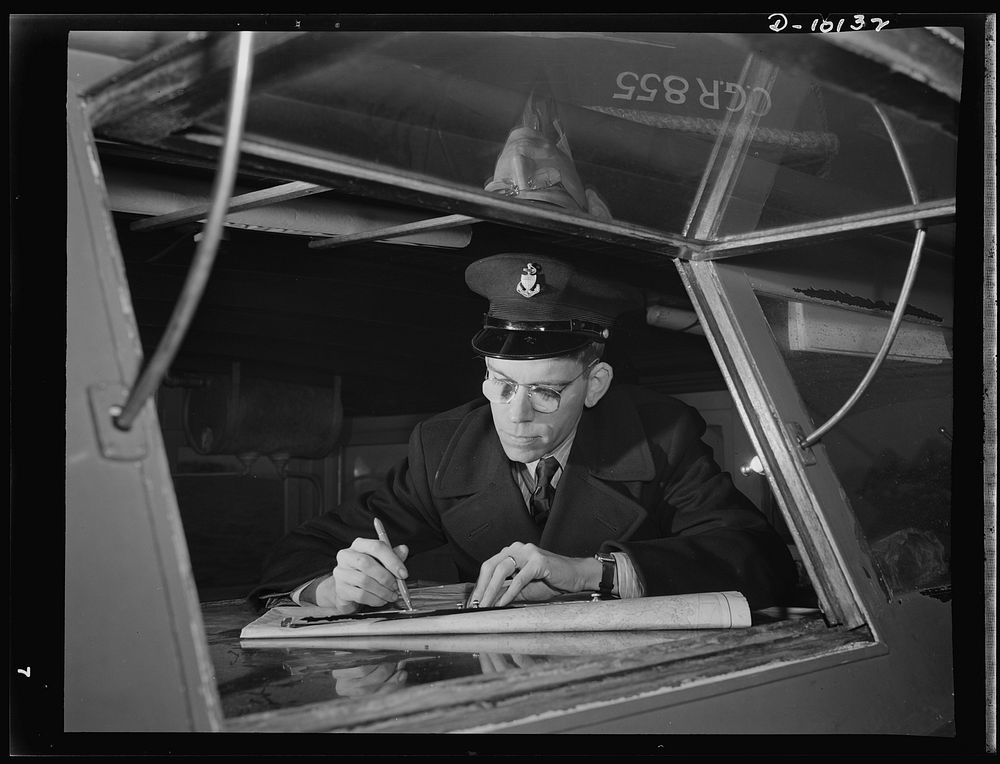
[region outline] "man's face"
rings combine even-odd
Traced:
[[[579,361],[565,358],[530,360],[514,360],[486,358],[487,371],[491,377],[525,385],[543,385],[560,391],[560,405],[554,413],[540,413],[534,409],[527,389],[519,386],[508,403],[490,403],[495,427],[506,455],[513,461],[528,463],[538,459],[554,450],[573,431],[583,411],[588,387],[588,374],[580,375],[584,367]]]

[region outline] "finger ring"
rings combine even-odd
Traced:
[[[508,559],[510,559],[514,564],[515,571],[519,570],[519,565],[516,560],[513,556],[508,555]]]

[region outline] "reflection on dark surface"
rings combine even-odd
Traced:
[[[715,630],[685,630],[436,635],[414,635],[264,639],[240,639],[241,628],[260,615],[243,599],[202,604],[202,613],[223,714],[227,718],[350,698],[364,698],[455,679],[550,667],[576,659],[601,658],[627,650],[690,640],[693,635],[703,634],[708,639]],[[753,612],[754,627],[818,613],[815,609],[774,609]]]
[[[741,115],[752,115],[754,127],[739,181],[733,189],[722,232],[732,233],[909,203],[885,128],[869,100],[824,85],[795,66],[781,68],[764,88],[743,82],[747,39],[674,33],[611,35],[544,35],[415,32],[382,34],[338,32],[335,37],[313,36],[302,42],[297,54],[314,65],[285,77],[256,83],[246,121],[249,135],[298,147],[305,153],[332,153],[426,175],[470,190],[483,188],[529,96],[538,88],[551,95],[558,108],[559,133],[572,144],[572,162],[582,184],[597,190],[615,219],[672,232],[681,231],[716,141]],[[956,145],[953,137],[900,113],[892,115],[923,200],[953,195]],[[580,196],[572,208],[601,217],[592,204]],[[768,46],[780,46],[780,41],[768,33]],[[895,30],[886,30],[881,39],[892,40]]]
[[[259,615],[246,601],[239,600],[203,604],[203,616],[224,716],[228,718],[346,698],[369,696],[449,679],[515,670],[573,656],[607,652],[668,639],[662,633],[593,635],[563,634],[453,635],[337,638],[298,638],[286,640],[239,640],[240,629]],[[448,601],[454,587],[440,587],[440,593],[434,588],[414,589],[423,599]]]
[[[465,652],[420,652],[404,650],[343,650],[326,648],[258,647],[243,649],[229,645],[213,645],[211,649],[224,715],[230,717],[336,699],[392,692],[403,687],[427,684],[453,678],[492,673],[533,666],[551,661],[555,656]]]

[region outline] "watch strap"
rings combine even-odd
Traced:
[[[594,555],[597,560],[602,563],[602,574],[599,586],[600,592],[610,595],[612,593],[616,568],[616,561],[613,555],[609,553],[600,552]]]

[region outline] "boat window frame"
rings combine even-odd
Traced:
[[[953,199],[889,208],[847,218],[822,220],[800,226],[715,237],[728,192],[736,178],[751,125],[743,124],[734,131],[721,131],[692,211],[689,227],[679,236],[621,223],[608,223],[462,189],[424,176],[338,156],[296,151],[295,147],[248,136],[242,147],[243,161],[253,170],[391,201],[401,200],[444,214],[461,214],[496,223],[600,240],[673,260],[705,331],[743,424],[766,466],[768,478],[819,597],[827,626],[851,630],[867,625],[874,638],[844,649],[836,655],[804,656],[793,661],[816,665],[864,658],[881,651],[872,604],[886,598],[872,572],[872,561],[855,528],[836,474],[823,450],[800,449],[798,428],[810,421],[747,278],[733,258],[777,247],[910,225],[915,221],[950,220],[957,210]],[[187,156],[214,157],[222,143],[217,135],[196,129],[151,140],[152,145]],[[744,74],[750,82],[766,83],[773,65],[750,56]],[[763,671],[758,681],[770,681],[771,673]],[[722,683],[732,674],[723,673],[713,679]],[[85,111],[94,103],[80,95]]]

